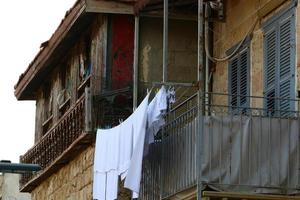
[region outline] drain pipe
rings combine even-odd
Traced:
[[[205,101],[206,109],[205,107],[206,113],[207,114],[209,114],[210,113],[209,106],[211,102],[211,95],[208,93],[212,92],[212,84],[213,72],[212,68],[213,62],[207,57],[209,56],[205,56]],[[210,5],[207,2],[205,5],[205,38],[203,39],[207,40],[208,48],[210,55],[213,55],[213,23],[209,21],[211,9]]]
[[[40,166],[36,164],[18,163],[11,163],[10,161],[2,160],[0,162],[0,172],[5,173],[16,173],[20,174],[28,172],[34,172],[42,170]]]

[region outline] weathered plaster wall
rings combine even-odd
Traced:
[[[0,175],[0,199],[5,200],[15,199],[16,200],[30,200],[31,198],[29,193],[20,193],[19,190],[19,179],[20,175],[19,174],[15,174],[5,173]]]
[[[253,32],[253,36],[250,45],[250,95],[255,96],[263,96],[263,32],[261,28],[262,24],[279,11],[285,8],[291,1],[286,1],[280,6],[274,9],[269,14],[261,12],[261,14],[257,11],[272,8],[272,1],[268,0],[241,0],[237,1],[227,1],[226,10],[226,20],[224,23],[220,22],[214,22],[214,57],[225,57],[225,52],[241,41],[249,31],[257,18],[259,21],[255,27]],[[228,61],[216,63],[216,70],[214,74],[213,91],[215,92],[228,93]],[[225,96],[215,96],[213,101],[227,105],[228,98]],[[251,106],[260,107],[264,104],[262,99],[252,99]],[[300,28],[298,23],[297,27]],[[300,48],[298,44],[298,49]]]
[[[185,82],[193,82],[197,80],[197,21],[178,20],[172,19],[169,22],[169,53],[168,76],[168,81]],[[160,18],[151,18],[145,17],[140,19],[140,39],[139,62],[139,69],[140,91],[144,92],[145,88],[152,88],[151,81],[161,81],[162,77],[163,39],[162,41],[163,33],[163,20]],[[178,93],[185,91],[185,88]]]
[[[40,185],[33,190],[31,194],[32,196],[32,200],[83,200],[92,199],[92,173],[93,167],[94,147],[90,146],[76,157],[69,163],[63,167],[56,173],[47,179]]]
[[[3,186],[3,174],[0,174],[0,188],[4,187]],[[2,190],[0,190],[0,199],[1,199],[3,194]]]

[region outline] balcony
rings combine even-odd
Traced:
[[[42,181],[55,172],[74,157],[77,153],[93,141],[93,134],[89,134],[91,121],[90,112],[90,99],[89,90],[86,90],[86,93],[66,112],[64,114],[57,123],[55,123],[37,143],[20,158],[20,163],[28,163],[39,164],[43,170],[35,174],[28,173],[21,176],[20,183],[21,192],[30,192]]]
[[[171,109],[166,118],[167,122],[156,139],[155,143],[151,145],[148,155],[144,159],[141,190],[141,199],[166,199],[183,193],[189,189],[195,191],[197,184],[201,184],[203,189],[232,192],[245,192],[249,194],[262,193],[284,195],[290,195],[299,193],[300,187],[299,163],[300,159],[299,131],[300,121],[299,113],[295,108],[299,107],[299,101],[292,99],[253,97],[237,97],[246,99],[251,106],[236,106],[236,104],[229,106],[228,101],[235,97],[219,93],[207,93],[200,99],[202,111],[197,107],[197,94],[193,95],[184,102]],[[263,105],[270,105],[265,102],[272,102],[277,105],[286,105],[290,103],[292,109],[276,110],[274,106],[264,110]]]
[[[35,174],[28,173],[21,176],[20,185],[22,192],[30,192],[40,183],[67,163],[83,149],[89,145],[94,141],[95,135],[90,133],[95,133],[96,128],[103,127],[110,127],[118,124],[120,120],[126,119],[132,112],[132,91],[129,87],[117,90],[105,92],[99,95],[91,96],[89,89],[86,89],[82,96],[77,100],[76,104],[70,107],[64,114],[57,123],[55,123],[37,143],[20,158],[20,163],[29,163],[38,164],[42,167],[42,171]]]

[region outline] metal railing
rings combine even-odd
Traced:
[[[119,124],[120,122],[121,121],[126,119],[132,112],[132,90],[128,87],[129,88],[125,88],[111,91],[103,92],[103,93],[99,95],[95,95],[93,98],[93,125],[94,129],[101,128],[107,128],[112,127]]]
[[[83,133],[85,126],[85,96],[83,95],[71,109],[64,114],[61,118],[41,139],[29,150],[20,158],[20,162],[23,163],[39,164],[43,170],[52,164],[79,136]],[[21,187],[30,181],[34,176],[32,173],[22,174],[20,181]]]
[[[298,172],[300,156],[299,138],[300,126],[300,115],[296,109],[299,105],[299,101],[295,99],[269,98],[250,96],[243,97],[249,103],[241,106],[231,104],[233,96],[221,93],[208,93],[203,95],[202,100],[203,104],[201,113],[204,117],[204,131],[200,146],[202,158],[201,173],[201,182],[206,186],[227,191],[243,191],[253,193],[270,193],[291,194],[300,189],[300,177]],[[194,95],[171,110],[167,116],[167,122],[155,144],[151,146],[152,150],[144,160],[141,192],[142,199],[155,199],[166,198],[197,185],[196,154],[196,138],[199,133],[197,95]],[[273,101],[277,105],[285,105],[289,104],[291,109],[276,109],[265,106],[268,101]],[[155,197],[151,192],[155,187]]]

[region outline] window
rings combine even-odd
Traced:
[[[245,46],[245,44],[241,49],[229,62],[229,105],[233,112],[237,113],[244,112],[245,112],[248,107],[249,109],[250,101],[249,103],[250,79],[250,54],[249,45]]]
[[[43,135],[47,133],[47,131],[51,128],[53,119],[53,101],[52,90],[52,86],[50,81],[46,81],[43,88],[43,92],[44,106],[42,129]]]
[[[264,105],[267,115],[276,116],[287,116],[290,112],[295,110],[295,102],[290,100],[295,98],[295,22],[294,9],[290,9],[278,15],[267,23],[264,29],[264,95],[265,99]]]

